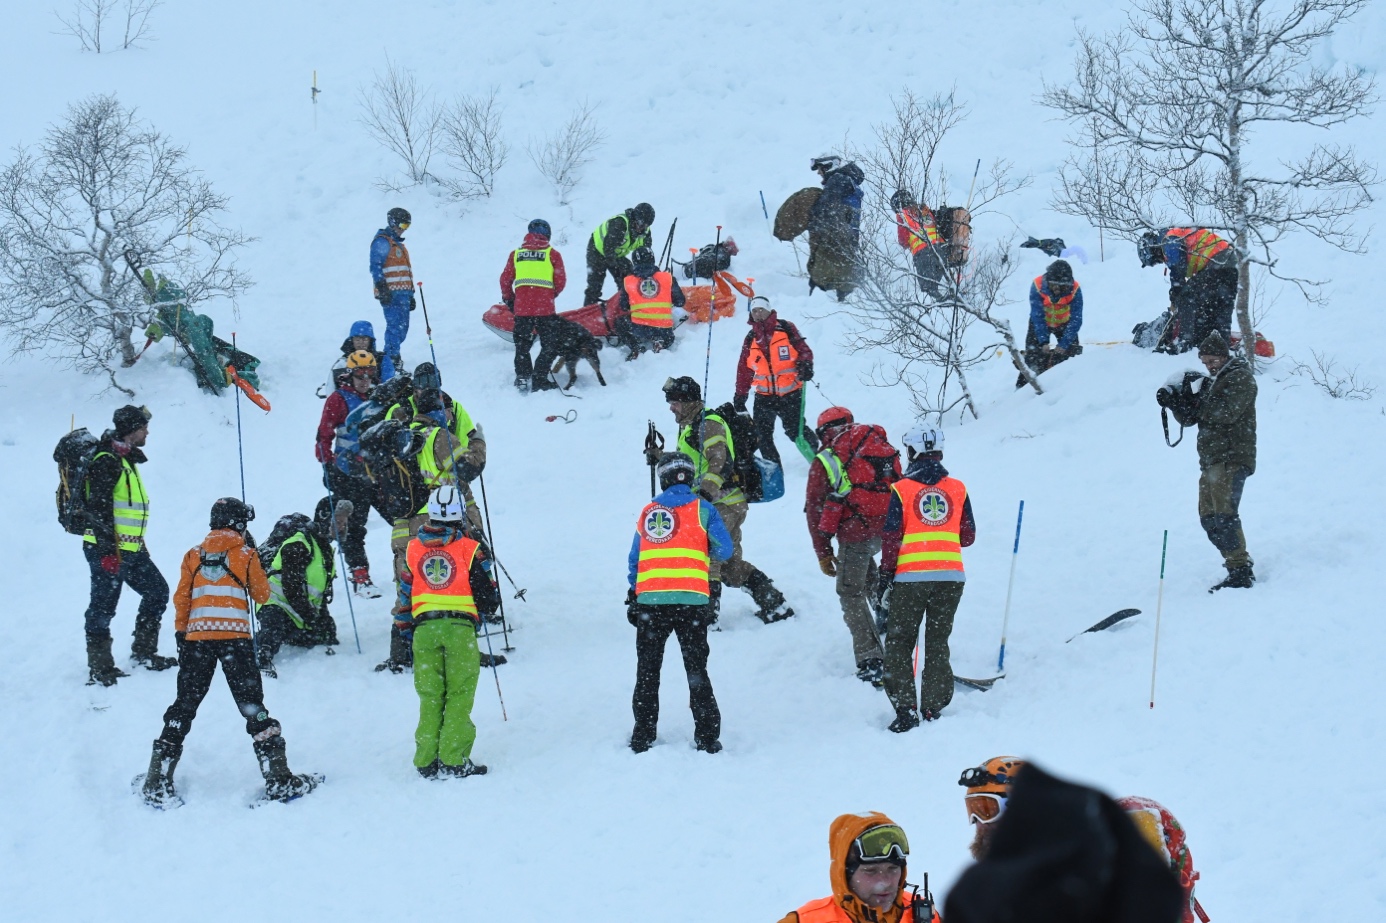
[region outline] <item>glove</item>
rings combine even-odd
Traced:
[[[827,556],[820,557],[818,562],[821,570],[826,576],[833,577],[837,576],[836,559],[832,554]]]
[[[628,590],[625,601],[628,622],[634,627],[638,627],[639,623],[639,616],[637,607],[635,590],[633,588]]]
[[[737,395],[734,399],[733,405],[736,412],[739,413],[743,413],[747,412],[747,395]]]
[[[117,554],[107,554],[100,559],[100,565],[103,571],[113,576],[118,575],[120,568],[120,562]]]
[[[387,284],[382,280],[375,283],[374,288],[376,299],[384,306],[388,306],[391,300],[391,294]]]
[[[804,361],[797,364],[797,369],[800,379],[805,382],[813,380],[813,364],[808,361]]]
[[[409,309],[411,312],[415,310],[416,306],[416,299],[415,295],[411,291],[409,302]]]
[[[176,650],[181,659],[186,641],[186,632],[175,632],[175,638]]]
[[[879,577],[878,589],[879,609],[883,612],[888,612],[889,608],[889,596],[894,580],[894,575],[882,573]]]
[[[512,311],[514,310],[515,302],[514,298],[510,298],[508,299],[504,299],[503,302],[506,307]]]

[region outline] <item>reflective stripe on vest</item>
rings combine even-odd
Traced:
[[[1055,300],[1043,289],[1044,275],[1040,275],[1034,279],[1034,287],[1042,302],[1046,325],[1050,328],[1058,328],[1068,323],[1071,316],[1071,305],[1074,300],[1079,289],[1079,285],[1075,280],[1073,290],[1069,295]]]
[[[856,923],[838,904],[832,896],[808,902],[798,909],[797,914],[799,923]],[[913,901],[913,893],[902,889],[900,899],[904,907],[908,909]],[[902,923],[910,918],[909,914],[901,914]],[[936,911],[933,918],[934,923],[940,920]]]
[[[237,576],[228,568],[228,553],[206,554],[199,545],[195,550],[202,558],[202,562],[194,573],[190,593],[192,603],[184,630],[188,639],[198,641],[200,635],[208,633],[229,633],[250,637],[249,608],[249,597],[245,587]]]
[[[777,327],[770,340],[770,357],[766,356],[758,340],[752,334],[752,344],[747,356],[746,364],[753,372],[753,387],[758,394],[777,395],[791,393],[802,387],[796,364],[798,354],[785,331]]]
[[[963,572],[960,532],[966,494],[965,486],[956,479],[947,476],[932,486],[905,477],[890,486],[902,503],[904,533],[896,564],[897,580],[901,574],[941,571]]]
[[[433,426],[423,446],[417,457],[423,480],[430,490],[444,484],[456,484],[456,463],[464,453],[464,448],[456,445],[456,436],[442,427]],[[436,444],[439,437],[454,442],[452,451],[448,454],[445,465],[440,466],[437,461]]]
[[[110,452],[99,452],[93,458],[93,462],[104,455],[117,458],[122,468],[112,492],[113,525],[117,546],[121,551],[137,552],[144,549],[144,536],[147,529],[149,501],[136,466],[126,458],[117,456]],[[96,543],[97,539],[93,530],[87,529],[84,535],[84,543]]]
[[[428,546],[418,539],[411,540],[406,552],[407,567],[412,577],[411,610],[415,618],[430,612],[448,612],[462,614],[476,620],[478,613],[470,581],[470,569],[480,544],[474,540],[462,536],[442,546]]]
[[[944,244],[944,239],[937,229],[935,219],[931,210],[907,208],[898,213],[899,221],[909,233],[910,254],[917,253],[931,245]]]
[[[708,534],[701,521],[699,500],[695,497],[691,502],[672,508],[651,502],[642,510],[637,526],[640,541],[635,589],[637,594],[676,591],[694,593],[704,597],[709,597],[709,575]]]
[[[625,277],[623,284],[631,309],[630,318],[633,323],[651,327],[672,329],[674,325],[672,310],[672,274],[660,270],[648,279],[633,274]]]
[[[615,258],[625,257],[641,246],[648,246],[647,236],[643,234],[637,237],[633,237],[627,216],[620,214],[605,221],[593,232],[593,239],[595,248],[599,254],[606,256],[604,248],[609,225],[613,221],[619,220],[626,224],[626,241],[611,256]]]
[[[840,500],[846,498],[854,487],[846,469],[831,448],[824,448],[816,454],[815,458],[823,465],[828,484],[828,492],[831,497]]]
[[[271,593],[270,602],[278,605],[287,612],[299,628],[304,627],[298,614],[288,600],[284,590],[282,574],[284,549],[295,543],[307,545],[311,553],[311,558],[304,572],[304,580],[308,599],[315,609],[320,607],[325,596],[327,588],[335,575],[335,563],[330,559],[325,560],[320,545],[301,530],[283,542],[271,563],[269,583]]]
[[[1186,277],[1191,277],[1206,267],[1212,259],[1229,248],[1230,244],[1215,233],[1203,228],[1170,228],[1165,238],[1175,238],[1182,242],[1186,250],[1188,262]]]
[[[730,425],[717,414],[706,412],[706,420],[720,423],[724,435],[712,437],[705,446],[721,444],[727,445],[728,467],[728,474],[725,478],[721,473],[709,471],[708,463],[701,450],[694,448],[692,442],[693,426],[684,426],[679,429],[678,450],[688,456],[694,462],[696,479],[700,483],[705,479],[710,481],[721,490],[735,470],[735,446],[730,435]],[[715,502],[719,504],[734,504],[745,500],[745,493],[737,486]]]
[[[413,287],[412,269],[407,249],[402,241],[395,240],[386,234],[378,234],[377,237],[384,238],[390,247],[382,267],[383,278],[391,291],[412,291]]]
[[[515,274],[513,287],[517,289],[524,286],[554,289],[554,269],[551,259],[552,247],[538,250],[518,249],[512,253],[512,263]]]

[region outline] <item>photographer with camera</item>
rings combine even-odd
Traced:
[[[1198,357],[1208,371],[1207,377],[1189,371],[1179,383],[1169,382],[1157,391],[1156,398],[1163,410],[1173,414],[1181,426],[1199,426],[1197,444],[1200,468],[1198,503],[1200,523],[1212,544],[1223,554],[1228,576],[1210,589],[1210,593],[1225,588],[1251,588],[1255,579],[1238,510],[1246,478],[1255,472],[1256,442],[1256,383],[1251,369],[1241,356],[1232,357],[1222,334],[1215,329],[1198,346]]]

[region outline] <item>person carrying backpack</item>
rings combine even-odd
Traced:
[[[1168,809],[1152,799],[1138,796],[1129,796],[1116,799],[1116,803],[1126,814],[1146,841],[1150,844],[1178,878],[1184,897],[1180,923],[1195,923],[1195,918],[1203,923],[1209,923],[1210,918],[1194,895],[1195,882],[1201,877],[1193,866],[1184,828]]]
[[[809,470],[805,505],[809,534],[823,574],[836,578],[836,590],[852,640],[858,678],[880,687],[884,681],[884,651],[872,614],[879,577],[875,558],[881,551],[881,539],[891,495],[890,485],[901,476],[898,452],[890,445],[882,426],[855,423],[851,410],[837,406],[826,409],[818,418],[816,430],[822,446]],[[834,555],[833,537],[839,542]]]
[[[83,550],[90,572],[90,602],[85,614],[85,631],[90,684],[110,686],[127,675],[113,661],[111,628],[123,585],[129,585],[141,598],[134,629],[131,656],[135,663],[156,672],[178,665],[177,659],[156,653],[162,617],[169,600],[169,586],[149,554],[145,540],[151,504],[138,468],[148,460],[143,450],[148,436],[151,415],[145,408],[127,405],[115,411],[111,429],[103,434],[88,464],[83,484],[78,485],[87,525],[83,537]]]
[[[220,663],[232,695],[244,719],[265,784],[265,795],[270,800],[288,801],[312,791],[322,780],[322,776],[290,772],[279,722],[270,717],[264,705],[262,680],[255,659],[250,620],[250,601],[263,605],[272,592],[247,527],[255,511],[239,499],[228,497],[216,501],[210,510],[210,533],[184,556],[179,584],[174,596],[180,657],[176,699],[163,715],[163,731],[153,743],[150,765],[142,784],[143,799],[153,807],[166,807],[180,804],[173,777],[185,740]]]
[[[377,596],[369,571],[369,561],[364,542],[374,491],[370,478],[360,462],[359,443],[360,434],[347,425],[352,412],[363,404],[378,380],[378,370],[374,354],[367,350],[358,350],[348,356],[349,378],[326,399],[317,431],[315,454],[324,471],[324,485],[335,498],[350,500],[353,509],[346,532],[341,536],[342,548],[350,572],[349,579],[357,595]]]
[[[353,503],[345,499],[338,501],[334,515],[332,500],[326,496],[318,502],[312,519],[297,513],[280,518],[260,554],[270,585],[270,600],[258,610],[257,664],[262,674],[278,677],[273,660],[284,643],[306,648],[320,646],[333,647],[339,643],[336,624],[329,610],[335,573],[333,535],[345,535]]]
[[[949,261],[950,245],[937,226],[934,212],[929,207],[918,203],[909,191],[901,189],[892,194],[890,204],[895,213],[899,246],[910,251],[919,290],[936,301],[947,296],[951,287],[945,281],[951,268]]]
[[[704,406],[699,384],[690,375],[666,380],[663,387],[665,398],[679,428],[678,450],[693,460],[699,481],[699,495],[713,503],[732,540],[732,553],[726,561],[713,561],[710,572],[713,583],[711,588],[713,612],[720,612],[721,585],[744,588],[758,605],[756,616],[768,625],[790,617],[795,613],[768,576],[743,558],[741,532],[748,510],[748,500],[736,476],[736,453],[754,453],[754,446],[738,446],[733,439],[731,422]]]
[[[859,276],[859,227],[865,175],[857,165],[836,155],[829,154],[813,158],[811,168],[822,178],[823,190],[811,209],[808,224],[810,254],[807,266],[810,294],[817,288],[835,293],[840,303],[856,288]]]
[[[487,447],[483,431],[463,405],[441,389],[441,375],[432,362],[423,362],[413,371],[411,394],[389,408],[385,418],[412,426],[429,423],[444,428],[437,437],[444,449],[444,454],[438,456],[437,472],[455,473],[462,482],[468,484],[479,476],[485,468]],[[429,450],[421,462],[427,469],[432,454]],[[435,487],[443,481],[436,480],[430,487]]]
[[[818,451],[818,438],[804,426],[805,383],[813,379],[813,353],[795,325],[779,318],[765,296],[755,296],[750,299],[748,324],[753,328],[745,337],[737,367],[734,402],[737,412],[745,412],[748,393],[754,387],[756,395],[752,411],[756,427],[758,448],[763,457],[780,465],[781,459],[774,442],[774,426],[778,418],[786,435],[797,444],[801,439],[809,448],[810,456]]]

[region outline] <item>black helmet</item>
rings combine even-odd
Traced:
[[[905,208],[917,206],[917,204],[913,196],[907,190],[901,189],[895,192],[891,197],[890,204],[893,210],[899,211]]]
[[[436,390],[441,388],[441,377],[435,365],[430,362],[424,362],[415,368],[412,377],[414,389],[418,391]]]
[[[409,211],[400,207],[396,207],[389,210],[387,214],[387,225],[391,228],[397,228],[401,225],[407,225],[412,224],[412,219]]]
[[[665,489],[680,483],[692,486],[696,477],[696,469],[693,462],[686,454],[679,452],[661,454],[656,468],[661,488]]]
[[[652,250],[648,247],[642,247],[634,249],[631,255],[633,266],[637,268],[653,268],[655,265],[655,258]]]
[[[702,397],[700,387],[697,381],[690,376],[682,376],[667,379],[663,386],[663,390],[666,396],[666,401],[693,402],[700,401]]]
[[[1061,259],[1053,262],[1046,269],[1044,275],[1045,281],[1052,290],[1057,287],[1071,289],[1074,283],[1074,277],[1071,265],[1066,261]]]
[[[649,203],[641,202],[629,211],[629,216],[633,222],[637,223],[648,229],[653,225],[655,218],[655,211]]]
[[[1165,262],[1161,242],[1162,236],[1155,231],[1148,231],[1143,233],[1137,242],[1138,254],[1142,268]]]
[[[223,497],[213,504],[210,513],[210,528],[215,530],[230,528],[240,532],[245,531],[249,522],[254,521],[255,515],[253,507],[234,497]]]

